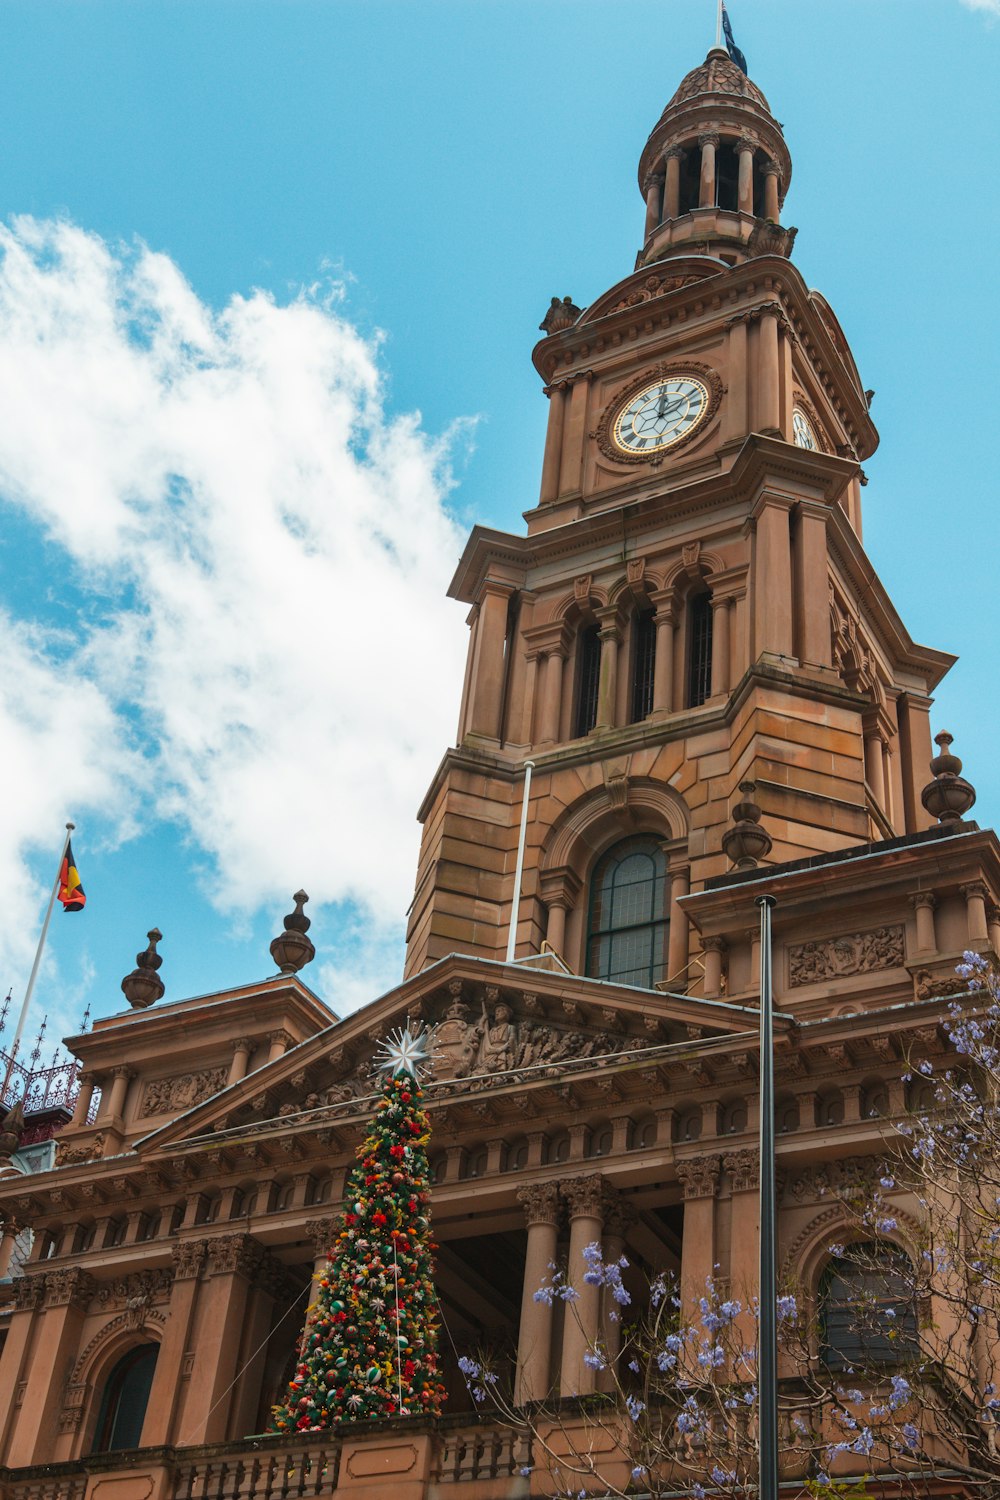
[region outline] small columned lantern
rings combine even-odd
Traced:
[[[772,846],[772,839],[764,828],[760,826],[761,810],[752,798],[756,785],[754,781],[745,781],[739,785],[743,798],[732,809],[734,825],[723,834],[722,841],[724,852],[737,869],[743,870],[755,868],[761,859],[767,856]]]
[[[163,996],[165,987],[157,972],[163,960],[156,950],[157,943],[162,940],[162,933],[155,927],[146,934],[149,940],[147,949],[136,955],[137,967],[122,980],[121,987],[129,1004],[134,1008],[141,1009],[147,1008]]]
[[[284,931],[275,938],[270,945],[270,952],[281,973],[291,974],[297,972],[315,957],[315,947],[306,934],[312,922],[304,915],[303,906],[310,899],[303,889],[294,894],[295,910],[283,919]]]
[[[962,821],[976,801],[975,787],[961,776],[962,760],[949,752],[954,737],[945,731],[935,736],[935,742],[940,748],[940,753],[931,760],[930,769],[934,778],[921,792],[921,802],[926,811],[942,825]]]

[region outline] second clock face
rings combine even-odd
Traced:
[[[673,446],[688,435],[707,415],[709,408],[709,392],[707,386],[693,376],[677,375],[653,382],[636,392],[617,414],[612,427],[612,440],[615,447],[631,456],[650,455]]]

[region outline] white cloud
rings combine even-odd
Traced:
[[[966,8],[973,10],[986,12],[986,13],[995,17],[1000,17],[1000,0],[960,0],[960,3]]]
[[[103,810],[119,828],[138,794],[161,816],[178,821],[215,862],[215,899],[247,910],[305,884],[315,901],[357,900],[379,924],[399,920],[411,893],[417,843],[415,810],[444,745],[453,737],[464,645],[460,611],[443,596],[463,539],[445,507],[450,443],[424,434],[417,416],[392,417],[386,410],[376,345],[313,293],[281,307],[264,294],[234,298],[220,315],[203,306],[170,259],[141,247],[125,252],[69,224],[19,219],[0,234],[0,494],[22,507],[72,559],[98,611],[79,645],[49,660],[28,628],[0,627],[0,725],[5,769],[16,765],[19,793],[0,812],[0,890],[24,890],[14,877],[33,839],[67,806]],[[25,897],[0,911],[0,946],[13,944],[33,902]],[[67,715],[75,725],[73,774],[51,774]]]

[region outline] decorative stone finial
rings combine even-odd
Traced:
[[[554,296],[540,326],[540,330],[550,335],[572,326],[580,315],[581,309],[575,305],[569,295],[560,299]]]
[[[162,958],[155,948],[164,935],[155,927],[146,934],[149,940],[147,948],[136,955],[137,968],[122,980],[121,987],[129,1004],[134,1008],[141,1009],[147,1008],[163,996],[165,987],[157,972],[162,964]]]
[[[942,732],[935,736],[935,742],[940,748],[940,753],[930,761],[930,769],[934,778],[921,792],[921,802],[928,813],[942,824],[962,821],[977,799],[975,788],[961,776],[962,760],[948,750],[954,738],[950,733]]]
[[[315,947],[306,934],[311,924],[310,919],[304,914],[303,907],[310,897],[301,889],[293,895],[295,910],[283,919],[284,931],[275,938],[270,945],[270,952],[282,973],[296,973],[315,957]]]
[[[0,1177],[14,1175],[17,1170],[11,1166],[11,1159],[18,1146],[24,1126],[23,1100],[19,1100],[13,1107],[0,1121]]]
[[[768,854],[772,846],[772,840],[766,830],[760,826],[761,808],[752,800],[756,785],[754,781],[745,781],[739,785],[744,798],[733,807],[732,816],[735,824],[722,835],[722,845],[726,855],[737,869],[752,869]]]

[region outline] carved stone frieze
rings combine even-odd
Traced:
[[[534,1224],[557,1225],[560,1210],[558,1186],[555,1182],[525,1185],[517,1190],[517,1198],[523,1209],[526,1223],[529,1228]]]
[[[205,1100],[225,1087],[228,1077],[228,1070],[223,1066],[147,1081],[142,1095],[141,1114],[147,1116],[184,1111]]]
[[[206,1241],[207,1270],[209,1275],[226,1274],[239,1274],[251,1280],[261,1268],[267,1254],[265,1248],[251,1236],[239,1233],[216,1236]]]
[[[103,1156],[105,1141],[104,1132],[99,1132],[88,1141],[75,1146],[57,1140],[56,1146],[57,1152],[57,1165],[62,1166],[99,1159]]]
[[[95,1290],[94,1278],[77,1266],[47,1272],[45,1276],[45,1291],[44,1304],[46,1308],[74,1305],[85,1307],[90,1300]]]
[[[791,946],[788,951],[789,984],[793,987],[864,973],[885,970],[902,966],[905,958],[904,927],[899,924]]]
[[[717,1191],[720,1172],[720,1157],[716,1155],[708,1155],[700,1157],[687,1158],[676,1163],[677,1176],[683,1187],[684,1200],[715,1197]]]
[[[172,1245],[173,1274],[174,1280],[193,1279],[200,1275],[205,1260],[206,1244],[205,1240],[182,1240]]]
[[[43,1273],[17,1276],[12,1283],[15,1311],[32,1311],[41,1306],[45,1293],[47,1278]]]
[[[797,1202],[816,1200],[829,1196],[852,1197],[860,1192],[869,1195],[885,1171],[884,1162],[869,1156],[855,1156],[813,1165],[799,1172],[790,1172],[788,1184],[789,1195]]]
[[[153,1270],[142,1270],[99,1284],[95,1291],[94,1302],[99,1309],[127,1310],[140,1300],[144,1309],[155,1301],[168,1299],[175,1274],[170,1267]]]
[[[652,274],[644,278],[641,285],[634,287],[618,302],[609,310],[612,313],[639,306],[653,299],[657,298],[703,279],[704,274],[688,274],[668,276]]]

